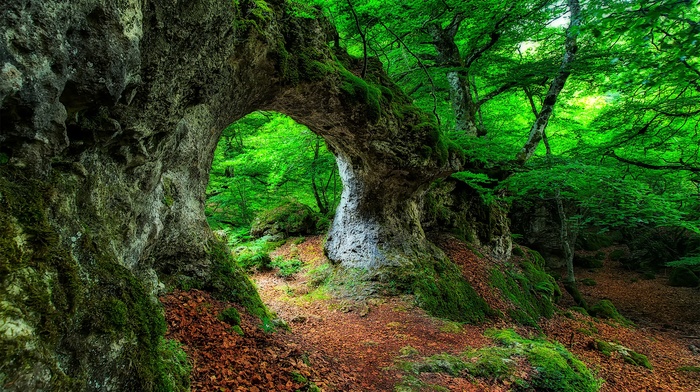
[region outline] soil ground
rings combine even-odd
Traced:
[[[314,391],[392,391],[407,375],[396,366],[397,361],[412,360],[438,353],[456,353],[493,344],[483,333],[490,328],[513,328],[523,336],[537,336],[542,334],[563,344],[605,381],[600,391],[700,391],[700,373],[678,369],[700,366],[700,292],[695,289],[674,288],[667,285],[663,275],[649,281],[607,259],[604,268],[593,271],[577,270],[578,278],[594,279],[596,286],[581,286],[581,291],[592,304],[601,299],[611,299],[622,314],[636,324],[631,327],[592,318],[567,309],[570,304],[565,297],[556,316],[540,322],[540,329],[520,327],[503,320],[490,321],[482,325],[462,325],[430,317],[413,305],[410,297],[363,299],[335,298],[325,290],[312,288],[308,271],[326,262],[319,237],[311,237],[300,243],[289,242],[271,255],[300,259],[306,267],[292,277],[284,278],[274,271],[254,274],[261,298],[290,328],[278,328],[274,334],[261,331],[259,320],[245,314],[240,306],[218,302],[201,291],[176,292],[163,297],[169,326],[169,337],[181,341],[193,365],[192,391]],[[494,308],[504,306],[488,287],[482,266],[484,262],[465,246],[448,242],[442,246],[461,267],[472,284]],[[451,377],[443,374],[423,373],[420,377],[424,383],[443,387],[451,391],[508,391],[510,385],[497,381]],[[615,354],[607,356],[594,349],[595,339],[615,342],[647,356],[653,365],[653,370],[628,364]],[[216,318],[223,309],[234,305],[241,311],[243,336],[235,333],[229,325]]]

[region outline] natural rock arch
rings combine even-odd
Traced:
[[[345,266],[376,270],[405,266],[439,252],[425,239],[417,206],[428,182],[455,169],[459,159],[443,142],[429,116],[416,109],[374,63],[364,81],[351,72],[357,64],[341,50],[327,45],[335,40],[334,30],[318,18],[304,18],[312,9],[299,10],[281,0],[225,2],[214,0],[172,2],[163,0],[121,1],[94,0],[77,3],[49,0],[9,3],[0,18],[3,39],[0,45],[0,224],[2,232],[0,296],[3,300],[0,344],[7,366],[0,375],[6,390],[149,390],[160,384],[158,344],[164,327],[154,299],[163,282],[187,285],[197,282],[219,290],[230,289],[230,281],[213,278],[218,251],[203,214],[204,195],[214,149],[224,126],[259,108],[287,114],[325,138],[337,156],[346,189],[326,246],[329,257]],[[242,299],[241,292],[228,294]]]

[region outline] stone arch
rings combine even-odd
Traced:
[[[161,326],[153,301],[163,282],[181,278],[211,282],[213,240],[204,215],[204,197],[213,153],[223,127],[257,109],[283,112],[325,138],[339,159],[346,190],[326,246],[329,257],[344,266],[376,270],[406,266],[435,251],[425,238],[417,212],[422,191],[433,178],[449,174],[459,163],[456,155],[441,139],[433,120],[414,105],[383,73],[379,64],[371,62],[366,79],[358,78],[358,63],[337,47],[328,46],[337,36],[323,19],[296,17],[283,0],[105,1],[33,0],[9,3],[0,17],[0,150],[0,210],[3,280],[0,285],[8,322],[18,325],[17,336],[2,335],[4,363],[11,363],[12,390],[148,390],[154,386]],[[13,337],[21,338],[26,346],[14,346]],[[28,305],[25,293],[36,295]]]

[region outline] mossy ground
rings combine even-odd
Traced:
[[[486,347],[476,350],[469,350],[460,355],[438,354],[412,362],[401,360],[397,362],[397,367],[409,374],[396,390],[415,391],[427,386],[416,378],[422,373],[445,373],[455,377],[477,378],[507,382],[513,391],[554,390],[565,392],[580,392],[597,391],[603,383],[588,368],[561,344],[540,338],[528,339],[520,336],[512,330],[489,330],[486,334],[496,342],[497,346]],[[531,369],[525,377],[520,369]],[[529,366],[518,365],[523,359]]]

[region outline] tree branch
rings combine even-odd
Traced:
[[[408,53],[416,59],[419,65],[423,70],[430,82],[432,88],[431,93],[434,102],[433,113],[436,118],[438,125],[442,125],[437,111],[437,96],[435,90],[435,84],[433,79],[426,67],[422,61],[404,42],[394,31],[387,26],[381,21],[379,21],[380,25],[383,27],[392,35],[397,39],[400,44],[404,46]]]
[[[655,165],[623,158],[619,156],[612,150],[604,154],[613,158],[621,162],[632,165],[652,170],[672,170],[689,171],[695,173],[700,173],[700,167],[696,167],[687,165],[682,162],[676,165]]]

